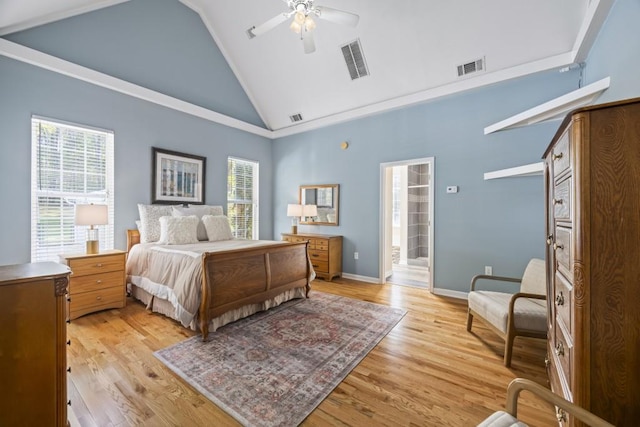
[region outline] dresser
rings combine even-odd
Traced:
[[[72,273],[69,288],[69,316],[71,320],[87,314],[106,309],[121,308],[126,305],[125,266],[126,252],[118,250],[112,250],[94,254],[63,255],[61,259],[70,267]]]
[[[297,242],[308,241],[308,253],[317,277],[330,281],[335,277],[341,277],[342,273],[342,236],[305,233],[292,234],[290,233],[282,233],[282,239],[291,242]]]
[[[66,358],[67,336],[66,298],[69,270],[66,266],[51,262],[0,266],[0,426],[67,426],[67,363]]]
[[[640,99],[578,109],[566,117],[544,155],[546,198],[548,313],[548,353],[546,361],[551,388],[556,393],[618,426],[640,426]],[[557,416],[561,426],[581,425],[559,409]]]

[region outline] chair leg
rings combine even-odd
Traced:
[[[467,331],[470,332],[472,327],[473,317],[470,310],[468,310],[467,324],[466,327]]]
[[[511,363],[513,348],[513,344],[515,339],[515,335],[511,328],[508,328],[507,334],[505,338],[504,364],[506,367],[510,367]]]

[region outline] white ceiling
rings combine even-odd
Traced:
[[[292,125],[289,116],[300,112],[305,120],[295,128],[317,126],[423,101],[467,89],[548,69],[559,68],[581,59],[580,54],[593,38],[604,18],[594,11],[599,3],[613,3],[599,0],[452,0],[316,0],[315,5],[335,8],[359,14],[359,26],[352,28],[317,19],[315,33],[316,53],[304,54],[301,39],[288,28],[288,21],[260,36],[249,40],[246,30],[288,10],[283,0],[179,0],[199,14],[268,128],[285,134]],[[103,7],[111,6],[125,0],[0,0],[0,35]],[[371,75],[354,81],[350,79],[340,47],[359,38]],[[455,66],[484,57],[486,70],[459,78]]]

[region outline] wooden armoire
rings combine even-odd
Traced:
[[[67,320],[66,295],[70,271],[66,266],[51,262],[0,266],[0,426],[68,426],[67,413],[67,371],[66,352],[68,343],[66,332]]]
[[[640,426],[640,98],[583,108],[570,113],[563,122],[544,155],[547,221],[548,345],[547,365],[551,388],[556,393],[618,426]],[[559,409],[557,415],[561,425],[573,426],[580,424]]]

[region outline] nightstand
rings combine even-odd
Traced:
[[[95,254],[86,254],[64,255],[60,259],[69,266],[72,272],[69,287],[69,318],[74,319],[87,314],[106,309],[124,307],[126,303],[125,280],[125,266],[126,252],[118,250],[110,250]]]

